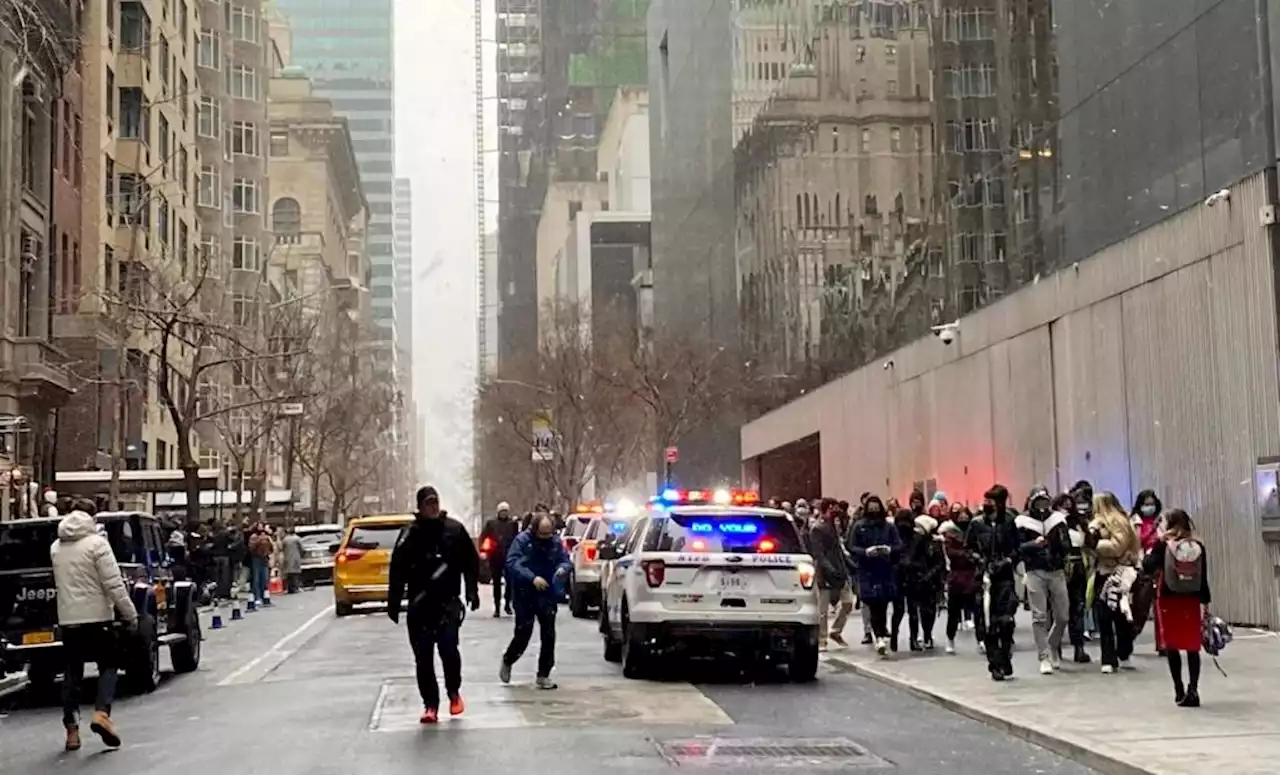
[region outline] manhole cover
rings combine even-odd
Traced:
[[[840,738],[792,739],[780,738],[753,738],[744,739],[704,737],[659,743],[660,753],[672,764],[678,767],[739,768],[874,769],[891,767],[888,762],[874,755],[864,747],[851,740]]]

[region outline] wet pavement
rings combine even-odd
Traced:
[[[796,686],[780,675],[740,669],[724,662],[683,664],[663,681],[630,681],[603,659],[595,624],[561,613],[556,692],[532,689],[537,639],[506,687],[497,680],[498,662],[512,623],[473,613],[463,628],[465,715],[426,729],[416,724],[420,709],[405,630],[377,612],[337,620],[330,610],[330,593],[323,589],[278,599],[276,606],[209,633],[202,669],[191,675],[169,676],[154,694],[121,699],[114,713],[126,745],[108,754],[92,736],[78,754],[62,753],[58,708],[21,704],[0,721],[0,772],[27,775],[79,772],[113,775],[174,772],[183,775],[328,775],[421,773],[425,765],[459,773],[484,773],[511,767],[527,773],[669,772],[679,768],[744,773],[790,770],[961,775],[1082,775],[1093,771],[1008,734],[835,664],[825,666],[817,683]]]

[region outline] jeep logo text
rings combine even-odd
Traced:
[[[56,588],[48,588],[40,589],[24,588],[19,593],[16,598],[18,602],[27,602],[53,600],[56,598]]]

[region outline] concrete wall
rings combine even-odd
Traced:
[[[743,460],[750,460],[809,434],[820,433],[823,494],[852,500],[865,489],[905,497],[914,482],[932,478],[954,499],[976,500],[993,481],[1007,485],[1020,502],[1033,483],[1060,489],[1084,477],[1128,502],[1136,491],[1153,486],[1168,506],[1189,510],[1208,544],[1216,609],[1233,621],[1280,626],[1273,555],[1262,539],[1253,486],[1256,458],[1280,454],[1280,389],[1277,378],[1277,321],[1271,237],[1258,212],[1267,201],[1265,176],[1257,175],[1233,187],[1230,201],[1212,208],[1198,205],[961,320],[958,340],[948,347],[933,337],[919,340],[743,427]]]

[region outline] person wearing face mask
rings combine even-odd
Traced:
[[[914,516],[910,510],[900,508],[888,512],[898,533],[902,550],[898,557],[895,581],[897,596],[893,601],[891,623],[890,648],[891,652],[897,652],[899,647],[899,635],[902,622],[910,614],[909,623],[919,621],[912,605],[912,597],[908,594],[912,588],[913,570],[913,556],[910,550],[914,542],[915,530]],[[920,650],[913,639],[911,643],[913,652]],[[891,499],[890,503],[897,503]]]
[[[1068,546],[1064,561],[1064,576],[1067,589],[1068,607],[1067,631],[1073,650],[1073,662],[1086,665],[1092,660],[1084,648],[1085,638],[1085,614],[1090,567],[1088,554],[1085,549],[1086,537],[1086,526],[1076,512],[1076,501],[1070,493],[1062,493],[1054,500],[1052,508],[1055,513],[1062,515],[1067,527]]]
[[[810,549],[817,570],[816,579],[819,595],[819,649],[826,651],[828,638],[840,646],[844,646],[843,631],[847,619],[853,608],[853,596],[849,578],[849,561],[837,524],[839,514],[838,505],[834,500],[828,498],[821,502],[819,519],[810,532]],[[829,616],[834,605],[837,609],[834,622],[829,625]]]
[[[1025,568],[1027,593],[1033,620],[1033,632],[1039,656],[1041,674],[1051,674],[1060,669],[1062,639],[1069,620],[1069,602],[1065,574],[1066,557],[1071,546],[1065,515],[1053,510],[1049,490],[1036,486],[1028,497],[1028,512],[1015,518],[1020,543],[1019,554]]]
[[[514,594],[515,626],[514,633],[502,659],[499,676],[504,685],[510,681],[512,668],[528,647],[536,622],[541,642],[535,684],[539,689],[556,689],[557,685],[550,677],[555,662],[556,618],[559,602],[564,596],[564,582],[573,568],[570,558],[550,516],[545,514],[535,518],[529,530],[521,533],[515,538],[508,552],[506,570]]]
[[[851,550],[857,571],[858,588],[863,605],[868,608],[876,652],[882,656],[886,655],[890,647],[887,617],[889,604],[898,598],[897,581],[897,561],[902,549],[901,538],[895,525],[888,521],[884,504],[878,496],[871,495],[865,500],[863,518],[853,527]]]
[[[844,537],[845,546],[850,558],[853,588],[855,599],[855,607],[859,612],[864,634],[861,645],[873,645],[874,637],[871,623],[870,608],[862,599],[858,581],[858,562],[853,549],[853,540],[858,525],[865,517],[866,502],[873,496],[868,492],[863,492],[860,497],[858,507],[851,516],[849,525]]]
[[[1013,675],[1012,655],[1014,622],[1019,604],[1015,583],[1015,568],[1019,555],[1018,531],[1007,505],[1009,494],[1004,485],[996,484],[983,494],[984,529],[974,539],[982,559],[989,585],[987,595],[987,629],[986,648],[989,671],[993,680],[1003,681]]]
[[[958,503],[951,506],[951,517],[937,529],[943,540],[943,547],[947,562],[946,588],[947,592],[946,653],[956,654],[955,639],[966,611],[971,615],[975,623],[975,633],[980,649],[985,636],[985,624],[980,598],[982,587],[980,559],[967,545],[967,537],[971,523],[971,515],[966,507]]]
[[[945,582],[946,560],[941,542],[936,533],[938,520],[927,514],[920,514],[913,519],[914,529],[910,543],[905,546],[905,553],[909,556],[907,586],[907,593],[910,634],[910,647],[913,652],[934,650],[933,632],[939,599]]]
[[[914,518],[925,514],[926,499],[922,491],[916,489],[909,495],[908,506]]]
[[[1113,493],[1104,492],[1094,496],[1093,509],[1094,515],[1089,524],[1087,542],[1094,551],[1097,561],[1093,583],[1093,608],[1101,636],[1102,672],[1110,674],[1119,668],[1132,669],[1130,659],[1133,648],[1130,596],[1141,556],[1140,542],[1128,516]]]
[[[1093,516],[1092,504],[1094,491],[1091,483],[1086,480],[1079,480],[1070,490],[1075,503],[1075,518],[1072,522],[1072,530],[1078,524],[1082,535],[1087,539],[1088,535],[1087,527]],[[1084,619],[1084,636],[1086,640],[1095,640],[1098,636],[1098,627],[1092,606],[1086,600]],[[1086,547],[1086,556],[1089,562],[1089,580],[1092,581],[1095,560],[1091,547]]]
[[[416,666],[416,678],[425,709],[419,721],[425,725],[438,723],[440,697],[434,664],[435,652],[439,651],[451,716],[464,713],[465,706],[460,692],[461,682],[460,629],[465,613],[458,593],[463,586],[470,609],[475,612],[480,606],[478,587],[479,554],[464,525],[441,510],[439,496],[434,487],[424,486],[417,491],[417,511],[414,522],[402,531],[393,550],[390,565],[387,616],[398,625],[402,599],[408,598],[407,624]]]
[[[1161,543],[1164,531],[1164,522],[1162,504],[1152,489],[1146,489],[1139,493],[1135,500],[1131,514],[1131,522],[1138,535],[1143,557],[1148,555]],[[1135,639],[1143,630],[1153,610],[1153,606],[1156,596],[1156,585],[1154,576],[1139,568],[1139,579],[1134,584],[1132,592],[1131,607],[1133,618],[1133,631]]]

